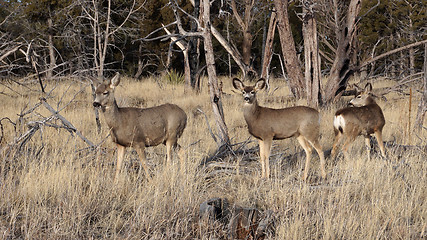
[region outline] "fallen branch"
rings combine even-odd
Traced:
[[[401,51],[427,43],[427,40],[423,40],[423,41],[416,42],[393,50],[387,52],[379,55],[375,57],[372,57],[364,62],[359,66],[358,65],[358,69],[360,69],[371,63],[372,63],[382,58],[386,57],[390,55]]]
[[[74,132],[86,143],[91,147],[95,147],[95,146],[92,142],[82,135],[80,131],[75,128],[71,123],[56,111],[47,103],[45,98],[40,98],[41,103],[44,105],[47,110],[48,110],[56,117],[60,120],[61,120],[64,125],[70,130],[73,132]]]

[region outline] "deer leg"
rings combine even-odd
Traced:
[[[384,144],[382,138],[382,132],[380,131],[375,131],[375,135],[381,151],[383,157],[386,157],[385,153],[385,149]]]
[[[145,151],[145,147],[143,143],[140,144],[139,143],[137,147],[136,145],[136,149],[139,156],[141,165],[145,172],[147,178],[149,178],[151,177],[149,171],[149,169],[147,165],[146,155]]]
[[[264,151],[265,153],[264,146],[264,142],[263,140],[259,140],[260,157],[260,161],[262,169],[262,178],[265,178],[265,156]]]
[[[175,143],[174,146],[174,148],[178,155],[180,162],[180,169],[183,171],[185,168],[184,162],[185,158],[184,159],[185,155],[185,152],[183,148],[177,143]]]
[[[266,178],[269,178],[270,174],[269,157],[271,149],[272,141],[272,139],[269,139],[264,141],[264,156],[265,172]]]
[[[167,140],[166,143],[167,157],[167,161],[166,163],[168,167],[171,163],[171,153],[173,145],[173,142],[171,140]]]
[[[117,181],[119,173],[120,173],[121,167],[125,153],[126,147],[123,146],[119,144],[115,144],[117,145],[117,162],[116,166],[115,181]]]
[[[300,144],[304,150],[306,154],[305,170],[304,171],[303,180],[306,181],[306,178],[307,180],[310,165],[310,161],[312,149],[307,140],[304,136],[301,135],[297,137],[297,139]]]
[[[337,130],[335,130],[335,137],[332,150],[331,153],[331,158],[332,160],[335,159],[335,158],[337,154],[337,150],[338,146],[341,141],[342,137],[342,133]]]
[[[365,137],[364,135],[365,141],[365,143],[368,157],[368,161],[370,161],[371,160],[370,155],[371,146],[370,143],[370,137],[371,136],[367,135]]]
[[[322,178],[325,179],[326,179],[327,176],[325,168],[325,159],[323,150],[318,141],[319,140],[312,141],[314,142],[309,141],[312,146],[314,147],[318,154],[320,159],[321,170]]]
[[[342,149],[343,149],[344,157],[347,161],[348,160],[350,159],[348,153],[348,149],[350,145],[354,140],[355,138],[348,136],[347,137],[347,138],[344,143]]]

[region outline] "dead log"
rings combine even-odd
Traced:
[[[257,239],[259,240],[264,239],[269,235],[274,233],[274,215],[272,211],[268,210],[263,211],[256,208],[250,208],[233,205],[232,207],[227,199],[217,198],[212,198],[200,204],[199,211],[199,227],[208,227],[216,222],[221,224],[227,233],[229,239]]]

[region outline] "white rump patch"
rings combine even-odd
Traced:
[[[339,116],[335,116],[334,119],[333,125],[334,123],[334,128],[338,130],[341,128],[342,129],[344,129],[345,125],[345,120],[342,115],[337,115]]]

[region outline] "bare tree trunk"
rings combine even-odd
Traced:
[[[416,74],[415,73],[415,47],[414,49],[413,47],[409,49],[409,65],[410,75]],[[411,17],[409,17],[409,37],[411,42],[415,42],[415,38],[413,30],[413,25]]]
[[[405,58],[405,53],[406,52],[402,51],[400,53],[400,59],[399,63],[400,61],[399,72],[399,77],[403,77],[407,75],[406,72],[407,69],[409,65],[406,59],[407,59],[407,54]],[[388,60],[387,58],[386,60]]]
[[[274,4],[277,11],[277,24],[279,32],[282,51],[286,69],[289,77],[289,87],[293,95],[298,99],[299,99],[305,96],[304,89],[305,85],[301,67],[297,58],[296,50],[295,45],[290,26],[288,16],[288,0],[274,0]]]
[[[307,101],[309,106],[316,108],[319,106],[320,88],[321,71],[319,49],[318,49],[317,26],[313,8],[315,6],[313,2],[309,0],[305,0],[303,4],[303,33],[304,41],[305,63],[305,76],[307,92]]]
[[[235,0],[231,0],[231,5],[233,13],[234,16],[240,26],[241,29],[243,33],[242,52],[243,62],[248,66],[250,66],[251,56],[251,51],[253,39],[253,37],[250,31],[252,19],[251,13],[255,2],[255,0],[245,0],[244,2],[244,6],[245,8],[243,17],[239,15],[237,7]]]
[[[248,72],[252,72],[256,73],[252,68],[243,61],[243,57],[242,56],[237,49],[230,44],[221,34],[215,27],[211,26],[210,25],[210,29],[211,33],[234,60],[241,70],[244,76],[246,76]],[[198,0],[190,0],[190,1],[193,6],[193,8]],[[201,7],[200,10],[200,16],[203,16],[203,7]]]
[[[243,61],[246,65],[250,66],[251,64],[251,52],[253,37],[249,30],[246,30],[243,35],[242,51]]]
[[[273,53],[273,44],[276,26],[277,25],[277,21],[276,12],[274,8],[271,13],[269,25],[266,38],[264,52],[262,64],[261,77],[262,78],[266,79],[267,83],[267,86],[269,86],[269,75],[268,77],[269,69]]]
[[[187,42],[187,45],[183,51],[184,59],[184,71],[185,89],[187,89],[188,90],[192,88],[191,77],[191,71],[189,57],[188,45],[189,45]]]
[[[134,76],[134,78],[138,79],[141,75],[144,67],[142,56],[142,52],[143,48],[142,41],[139,45],[138,50],[138,59],[137,70]]]
[[[427,43],[425,43],[424,46],[424,62],[423,69],[424,67],[423,87],[423,94],[420,100],[418,107],[417,114],[415,122],[415,128],[413,128],[417,131],[421,131],[422,129],[423,124],[426,112],[427,112]]]
[[[220,32],[213,27],[211,27],[211,30],[212,34],[223,47],[231,56],[236,63],[239,66],[245,77],[249,71],[251,71],[250,67],[244,63],[242,55],[220,34]]]
[[[230,141],[228,134],[228,130],[225,121],[222,103],[222,95],[219,87],[218,80],[216,75],[214,54],[213,51],[211,26],[210,17],[210,0],[203,0],[203,15],[204,29],[203,33],[204,41],[204,45],[206,61],[208,75],[209,87],[210,98],[213,109],[221,143],[221,145],[229,145]]]
[[[49,17],[48,20],[48,29],[49,27],[48,34],[48,45],[50,61],[48,70],[47,71],[47,79],[52,79],[53,75],[53,69],[54,69],[56,65],[56,61],[54,48],[53,41],[53,22],[52,18]]]
[[[352,47],[353,40],[356,36],[356,31],[357,17],[359,13],[361,5],[361,0],[351,0],[348,10],[347,15],[346,23],[340,30],[338,34],[338,44],[336,56],[333,64],[331,70],[329,78],[326,85],[323,97],[324,102],[328,103],[333,101],[337,95],[344,91],[347,85],[347,82],[353,71],[350,60],[351,60],[351,53],[353,50],[353,45]]]
[[[197,77],[197,73],[199,69],[200,55],[199,46],[200,48],[200,39],[197,37],[191,37],[189,41],[189,45],[188,45],[190,73],[190,79],[191,87],[196,90],[199,91],[199,84],[197,84],[198,80]],[[198,20],[200,13],[200,0],[194,0],[194,6],[193,17]],[[197,30],[197,24],[194,20],[191,23],[191,30],[194,32],[198,31]]]
[[[183,53],[184,59],[184,73],[185,89],[190,89],[192,85],[191,82],[191,74],[189,56],[189,49],[188,51],[189,44],[184,40],[180,40],[179,42],[177,37],[171,37],[171,42],[175,42],[176,45],[180,48]],[[172,35],[170,31],[166,28],[164,28],[164,32],[165,31],[167,35]],[[168,53],[168,63],[170,58],[169,56],[171,56]],[[167,65],[169,66],[169,62]]]
[[[95,120],[97,128],[97,133],[100,134],[101,132],[101,125],[100,121],[99,112],[98,108],[94,107],[93,107],[95,118]],[[91,81],[91,87],[93,99],[95,99],[96,95],[95,94],[95,88],[94,83],[95,82]]]

